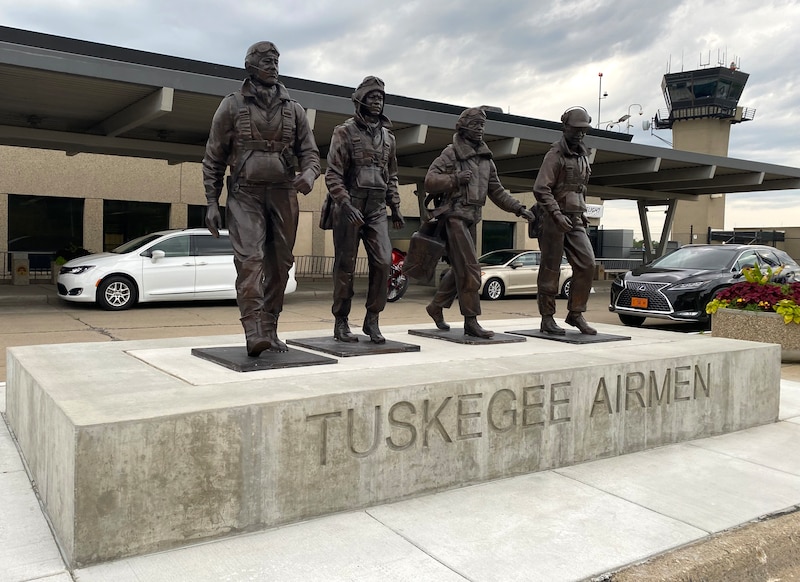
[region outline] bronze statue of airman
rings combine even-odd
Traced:
[[[591,117],[583,107],[572,107],[564,112],[561,118],[563,129],[562,139],[552,145],[545,157],[534,184],[533,192],[541,210],[541,231],[539,238],[541,261],[537,285],[537,302],[541,318],[540,331],[555,335],[565,335],[565,330],[556,324],[554,317],[556,306],[555,298],[559,291],[560,263],[565,253],[573,272],[568,304],[567,324],[575,327],[583,334],[595,335],[597,331],[587,323],[584,317],[593,280],[595,263],[594,254],[586,229],[588,222],[586,215],[585,194],[591,171],[588,159],[589,151],[582,141],[591,124]]]
[[[216,237],[222,224],[219,203],[225,171],[228,167],[226,216],[237,274],[236,285],[237,301],[245,334],[247,355],[256,357],[265,350],[288,351],[287,345],[277,337],[277,322],[283,307],[285,289],[294,259],[293,252],[299,216],[297,192],[308,194],[321,171],[318,148],[303,107],[291,99],[285,87],[278,79],[279,50],[272,42],[262,41],[251,46],[246,53],[245,66],[248,75],[240,89],[224,98],[213,117],[202,166],[207,204],[206,225]]]
[[[324,178],[335,205],[333,213],[333,235],[335,250],[332,313],[335,317],[334,338],[343,342],[355,342],[359,339],[351,332],[348,320],[354,293],[353,281],[359,242],[363,242],[368,258],[368,289],[366,301],[366,313],[362,328],[373,343],[386,343],[379,329],[379,316],[386,306],[392,248],[388,228],[387,206],[395,229],[403,228],[404,220],[400,211],[395,138],[389,129],[392,124],[383,113],[385,98],[384,82],[376,76],[367,76],[352,95],[356,114],[334,129],[327,159],[328,167]]]
[[[479,292],[481,278],[475,243],[476,225],[482,220],[482,209],[488,198],[501,209],[532,221],[534,216],[522,203],[510,195],[500,182],[491,151],[483,140],[487,113],[481,108],[467,108],[458,118],[452,144],[448,145],[430,166],[425,178],[425,190],[440,202],[432,213],[438,221],[443,221],[446,244],[445,252],[451,267],[442,278],[435,295],[426,310],[440,330],[449,330],[450,326],[444,320],[443,309],[450,307],[457,295],[461,312],[464,317],[464,334],[485,339],[493,337],[494,332],[485,329],[476,321],[481,312]]]

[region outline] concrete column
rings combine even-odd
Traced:
[[[514,248],[523,249],[538,249],[538,239],[532,239],[528,237],[528,223],[526,221],[516,223],[514,236],[515,244]]]
[[[202,164],[186,162],[179,164],[179,198],[182,203],[190,204],[205,205],[206,203],[203,181],[202,170]]]
[[[298,248],[306,249],[305,245],[296,244],[294,252],[295,256],[299,256],[306,254],[317,256],[326,256],[326,234],[331,232],[319,228],[319,224],[322,204],[327,193],[326,191],[319,199],[317,206],[314,210],[310,212],[311,218],[309,225],[302,224],[308,230],[304,231],[298,230],[298,244],[301,239],[307,239],[310,244],[310,248],[309,252],[299,253]]]
[[[186,228],[188,224],[188,204],[184,203],[172,203],[170,207],[170,214],[169,225],[171,229],[179,229]]]
[[[84,200],[83,219],[83,247],[93,253],[104,252],[103,199],[99,198],[87,198]]]
[[[298,224],[298,234],[293,251],[295,256],[300,256],[313,255],[313,238],[307,234],[320,230],[318,226],[319,216],[319,212],[300,212]],[[316,218],[316,223],[313,222]]]
[[[414,191],[415,196],[417,197],[418,205],[418,214],[421,222],[428,220],[429,216],[424,204],[424,200],[426,196],[423,180],[416,183],[416,188]]]
[[[4,193],[0,193],[0,251],[8,251],[8,245],[9,235],[8,226],[9,215],[8,202],[8,194]],[[5,265],[2,269],[5,270]]]

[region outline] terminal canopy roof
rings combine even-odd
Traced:
[[[0,144],[60,150],[70,154],[85,152],[162,159],[172,163],[201,161],[211,119],[222,97],[239,88],[245,75],[244,69],[111,46],[0,26]],[[584,141],[595,150],[588,195],[606,199],[637,199],[644,225],[644,206],[660,204],[673,207],[676,200],[715,194],[800,189],[800,169],[758,162],[634,144],[628,134],[592,129]],[[387,94],[385,112],[395,126],[400,183],[421,183],[431,162],[452,139],[456,120],[464,107]],[[512,192],[530,191],[549,144],[560,139],[560,123],[489,111],[485,139],[493,152],[502,183]],[[352,88],[282,76],[290,95],[307,109],[324,162],[333,128],[353,114]]]

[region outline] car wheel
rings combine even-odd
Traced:
[[[566,280],[562,286],[560,296],[564,298],[569,298],[571,289],[571,277]]]
[[[504,284],[499,278],[490,278],[484,286],[483,295],[484,298],[490,300],[496,300],[501,299],[504,295]]]
[[[103,309],[110,310],[124,310],[133,306],[137,300],[137,289],[129,278],[121,276],[113,276],[106,279],[98,286],[97,295],[97,302]]]
[[[644,317],[622,314],[617,314],[622,324],[626,326],[636,327],[640,327],[642,325],[646,318]]]

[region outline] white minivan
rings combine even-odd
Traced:
[[[58,294],[64,300],[78,302],[95,302],[106,310],[122,310],[130,308],[138,302],[236,299],[235,283],[236,275],[232,249],[227,230],[221,230],[219,238],[214,238],[206,228],[161,231],[145,235],[123,244],[110,252],[86,255],[69,261],[61,267],[57,281]],[[285,294],[296,291],[295,265],[291,268]]]

